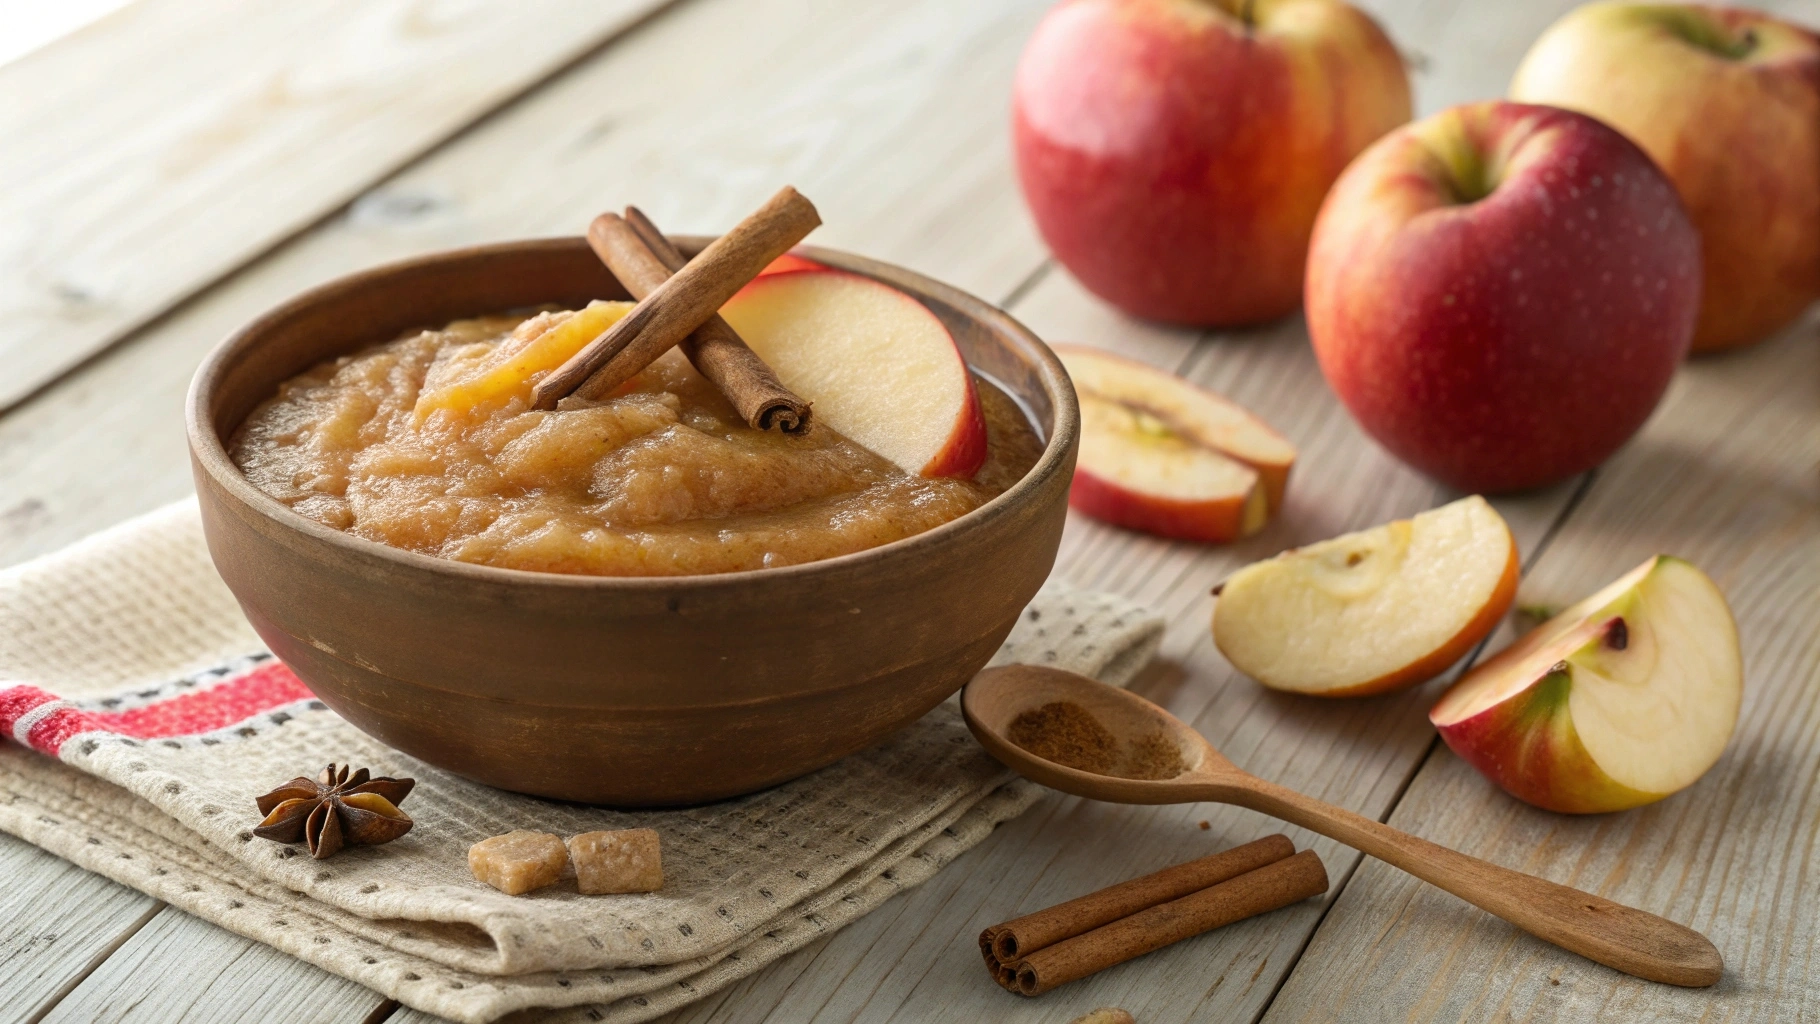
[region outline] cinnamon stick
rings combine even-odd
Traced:
[[[788,185],[755,212],[712,243],[682,269],[652,290],[626,315],[533,388],[533,407],[550,410],[571,392],[594,398],[606,395],[705,323],[734,293],[821,223],[813,204]]]
[[[1313,851],[1306,850],[1172,901],[1166,902],[1025,955],[1013,967],[1017,993],[1031,997],[1170,944],[1264,912],[1280,908],[1325,892],[1329,883],[1322,863]]]
[[[1006,966],[1032,952],[1157,905],[1180,898],[1295,854],[1292,842],[1283,834],[1275,834],[1243,845],[1142,876],[987,929],[981,936],[982,949]]]
[[[697,370],[720,390],[747,424],[761,430],[777,427],[787,433],[799,433],[809,428],[811,405],[786,388],[761,358],[749,348],[728,323],[716,313],[679,344]],[[635,207],[628,207],[624,219],[609,213],[602,214],[589,226],[588,237],[592,249],[636,299],[643,299],[688,262],[681,252]]]

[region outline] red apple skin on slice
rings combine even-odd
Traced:
[[[1173,500],[1131,490],[1083,470],[1078,464],[1071,484],[1069,504],[1079,512],[1110,524],[1163,537],[1208,543],[1222,543],[1255,533],[1266,521],[1264,491],[1255,487],[1229,498],[1198,502]]]
[[[1233,540],[1257,532],[1281,503],[1296,450],[1262,420],[1227,399],[1149,365],[1094,348],[1057,344],[1054,348],[1069,371],[1082,405],[1082,442],[1069,502],[1078,511],[1111,524],[1174,539],[1213,543]]]
[[[861,275],[826,268],[765,274],[751,282],[723,307],[720,313],[787,386],[811,403],[818,421],[912,473],[928,477],[969,477],[977,472],[987,456],[987,431],[973,378],[950,333],[934,313],[909,295]]]
[[[1515,539],[1501,515],[1480,496],[1470,496],[1420,514],[1303,546],[1237,570],[1221,585],[1212,623],[1214,643],[1233,666],[1272,690],[1325,698],[1371,695],[1423,683],[1456,662],[1492,630],[1514,601],[1521,566]]]
[[[1513,537],[1505,570],[1493,595],[1476,616],[1443,645],[1427,656],[1402,669],[1352,687],[1326,692],[1320,696],[1341,697],[1367,696],[1411,687],[1432,679],[1463,657],[1492,631],[1514,603],[1521,572],[1519,551]]]
[[[1462,722],[1437,728],[1443,739],[1458,756],[1515,797],[1537,807],[1563,813],[1594,813],[1627,809],[1660,800],[1665,794],[1644,793],[1621,785],[1602,772],[1583,746],[1566,709],[1572,686],[1570,671],[1549,671],[1539,682],[1493,708]]]
[[[1451,750],[1517,799],[1551,811],[1580,814],[1617,811],[1655,802],[1693,783],[1718,759],[1735,725],[1741,701],[1742,668],[1735,623],[1719,589],[1696,568],[1679,559],[1659,555],[1534,630],[1465,675],[1433,707],[1429,717]],[[1684,692],[1649,701],[1650,691],[1671,685],[1671,673],[1694,681]],[[1655,778],[1647,783],[1613,777],[1641,765]],[[1612,727],[1606,722],[1629,705],[1642,708]],[[1648,661],[1627,673],[1624,661],[1630,654]],[[1598,730],[1589,736],[1576,726],[1576,714]]]

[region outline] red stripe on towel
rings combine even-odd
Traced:
[[[141,707],[119,712],[84,711],[73,707],[57,708],[32,724],[24,739],[35,749],[55,757],[68,737],[85,732],[107,732],[139,739],[158,739],[207,733],[314,696],[311,692],[283,663],[271,662],[247,673],[205,689],[185,693]],[[13,739],[17,723],[32,711],[59,698],[33,686],[19,685],[0,690],[0,734]]]

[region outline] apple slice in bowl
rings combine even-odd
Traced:
[[[807,269],[765,274],[752,281],[722,307],[721,315],[787,386],[812,404],[814,416],[840,433],[912,473],[928,477],[972,477],[987,455],[987,431],[972,377],[950,333],[935,314],[911,296],[867,277],[831,269]]]
[[[1283,553],[1239,570],[1222,585],[1213,622],[1214,643],[1234,666],[1271,689],[1321,696],[1361,696],[1417,684],[1441,673],[1489,633],[1513,602],[1519,574],[1518,549],[1505,521],[1482,497],[1472,496],[1414,516]]]
[[[1555,616],[1467,674],[1436,703],[1429,717],[1451,749],[1515,797],[1544,808],[1569,813],[1613,811],[1653,802],[1691,785],[1717,761],[1736,724],[1742,697],[1742,661],[1735,623],[1721,591],[1703,572],[1681,559],[1658,555],[1595,594]]]
[[[1280,505],[1296,452],[1291,444],[1259,418],[1224,397],[1145,364],[1084,346],[1054,345],[1073,381],[1082,410],[1082,439],[1069,503],[1078,511],[1112,524],[1177,539],[1222,543],[1257,532]]]

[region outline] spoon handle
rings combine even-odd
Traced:
[[[1646,980],[1691,987],[1709,986],[1720,980],[1722,956],[1706,936],[1667,919],[1572,888],[1480,860],[1255,777],[1246,776],[1242,786],[1222,787],[1222,799],[1280,818],[1356,848],[1451,893],[1544,940],[1612,968]]]

